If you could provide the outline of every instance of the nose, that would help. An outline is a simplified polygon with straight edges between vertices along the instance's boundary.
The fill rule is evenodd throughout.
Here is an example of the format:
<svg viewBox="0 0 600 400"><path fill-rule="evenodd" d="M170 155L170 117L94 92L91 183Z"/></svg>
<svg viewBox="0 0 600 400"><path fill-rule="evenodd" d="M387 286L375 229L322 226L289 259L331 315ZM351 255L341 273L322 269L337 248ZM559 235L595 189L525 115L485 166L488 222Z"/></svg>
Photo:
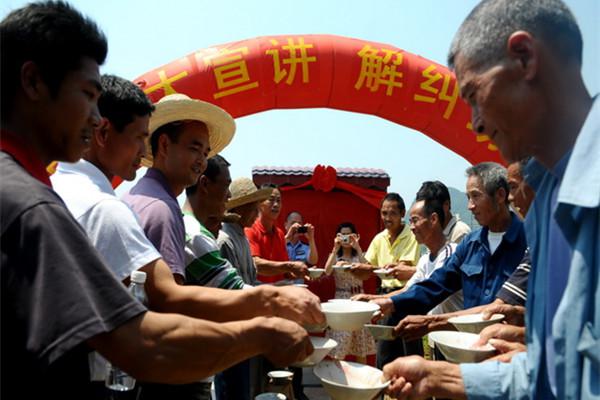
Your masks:
<svg viewBox="0 0 600 400"><path fill-rule="evenodd" d="M472 211L475 207L474 203L473 201L469 199L468 204L468 210Z"/></svg>
<svg viewBox="0 0 600 400"><path fill-rule="evenodd" d="M90 120L91 123L93 128L96 129L100 127L101 125L101 121L102 119L97 104L94 104L91 111Z"/></svg>
<svg viewBox="0 0 600 400"><path fill-rule="evenodd" d="M482 119L476 106L472 106L472 129L477 133L482 133L485 131L485 127L483 119Z"/></svg>
<svg viewBox="0 0 600 400"><path fill-rule="evenodd" d="M514 203L515 197L513 194L513 190L509 191L508 199L509 203Z"/></svg>

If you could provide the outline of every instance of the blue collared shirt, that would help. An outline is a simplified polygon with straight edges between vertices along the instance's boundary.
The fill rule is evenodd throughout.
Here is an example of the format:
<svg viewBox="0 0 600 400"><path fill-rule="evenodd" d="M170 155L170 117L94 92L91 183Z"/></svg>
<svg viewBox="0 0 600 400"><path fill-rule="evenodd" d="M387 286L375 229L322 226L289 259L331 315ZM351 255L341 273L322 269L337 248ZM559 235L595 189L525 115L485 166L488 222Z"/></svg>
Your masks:
<svg viewBox="0 0 600 400"><path fill-rule="evenodd" d="M289 242L286 244L288 255L290 261L299 261L303 262L308 263L308 259L310 256L310 246L306 244L299 240L296 244Z"/></svg>
<svg viewBox="0 0 600 400"><path fill-rule="evenodd" d="M462 364L461 371L469 399L552 399L548 368L555 378L557 399L600 399L600 187L600 101L596 97L571 153L561 182L556 170L548 171L534 161L527 166L527 182L536 190L536 197L526 219L527 237L531 247L532 265L529 282L526 320L527 326L527 353L522 353L512 359L511 363L486 362L479 364ZM570 248L571 254L567 283L552 321L552 332L547 332L546 325L549 309L546 295L549 276L548 272L549 264L543 264L548 257L549 215L553 216ZM554 365L547 365L546 345L549 335L554 348ZM552 209L552 193L558 190L556 208Z"/></svg>
<svg viewBox="0 0 600 400"><path fill-rule="evenodd" d="M468 234L458 246L453 256L446 261L445 265L437 270L426 280L415 284L404 293L393 296L395 311L394 316L399 320L410 314L425 314L431 309L452 294L462 289L464 298L464 307L468 308L493 302L496 294L521 261L527 247L523 224L515 214L511 213L511 223L496 251L491 255L488 240L488 228L482 228Z"/></svg>

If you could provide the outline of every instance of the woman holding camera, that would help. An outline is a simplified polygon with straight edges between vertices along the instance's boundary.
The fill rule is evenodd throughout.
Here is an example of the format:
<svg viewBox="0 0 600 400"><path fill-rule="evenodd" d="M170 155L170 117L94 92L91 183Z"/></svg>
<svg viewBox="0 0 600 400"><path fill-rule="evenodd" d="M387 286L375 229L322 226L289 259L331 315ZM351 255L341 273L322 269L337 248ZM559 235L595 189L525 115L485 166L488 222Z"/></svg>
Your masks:
<svg viewBox="0 0 600 400"><path fill-rule="evenodd" d="M325 273L329 275L334 274L336 288L335 293L335 299L350 299L353 295L364 293L362 280L349 273L348 269L351 263L366 263L359 241L360 238L353 223L345 222L338 226L333 249L325 265ZM338 345L331 353L332 357L340 359L351 356L361 363L366 363L367 355L375 354L375 341L366 328L356 331L343 331L327 330L327 336L337 341Z"/></svg>

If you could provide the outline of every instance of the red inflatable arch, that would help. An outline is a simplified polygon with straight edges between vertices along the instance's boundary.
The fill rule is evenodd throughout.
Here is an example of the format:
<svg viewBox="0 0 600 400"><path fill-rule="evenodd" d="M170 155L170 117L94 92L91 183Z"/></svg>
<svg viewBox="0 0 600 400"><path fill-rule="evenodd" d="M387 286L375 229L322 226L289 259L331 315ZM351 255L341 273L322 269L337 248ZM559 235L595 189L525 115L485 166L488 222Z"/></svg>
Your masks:
<svg viewBox="0 0 600 400"><path fill-rule="evenodd" d="M472 163L487 161L503 162L497 149L486 135L476 135L471 129L469 107L460 99L455 77L446 67L390 45L331 35L286 35L282 36L267 36L230 43L200 50L142 75L135 80L155 102L165 95L179 93L219 105L236 118L271 109L309 108L324 107L374 115L420 131Z"/></svg>

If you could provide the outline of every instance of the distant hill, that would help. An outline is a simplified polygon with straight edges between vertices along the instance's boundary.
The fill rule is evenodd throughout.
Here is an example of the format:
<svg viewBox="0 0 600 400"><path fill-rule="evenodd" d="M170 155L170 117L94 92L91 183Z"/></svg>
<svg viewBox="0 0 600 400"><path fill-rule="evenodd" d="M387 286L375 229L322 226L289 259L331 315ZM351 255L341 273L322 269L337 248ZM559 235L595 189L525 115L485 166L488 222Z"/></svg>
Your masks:
<svg viewBox="0 0 600 400"><path fill-rule="evenodd" d="M467 198L466 193L452 187L448 187L451 199L451 210L453 214L458 214L461 220L470 226L472 230L480 228L480 226L475 219L472 214L468 209L468 202Z"/></svg>

